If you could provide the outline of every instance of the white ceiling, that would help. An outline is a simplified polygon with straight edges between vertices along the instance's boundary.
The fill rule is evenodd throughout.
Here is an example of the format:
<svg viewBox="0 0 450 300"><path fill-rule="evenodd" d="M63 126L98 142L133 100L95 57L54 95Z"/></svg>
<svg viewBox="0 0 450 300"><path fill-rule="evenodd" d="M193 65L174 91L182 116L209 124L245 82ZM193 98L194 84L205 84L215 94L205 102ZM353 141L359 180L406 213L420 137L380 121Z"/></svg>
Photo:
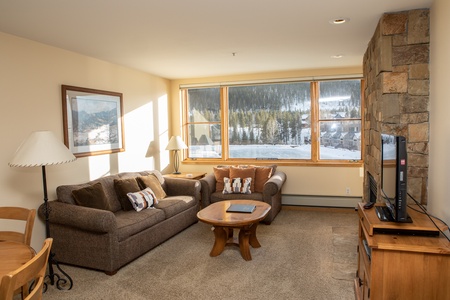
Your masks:
<svg viewBox="0 0 450 300"><path fill-rule="evenodd" d="M36 1L23 0L0 0L0 31L140 70L169 79L175 79L292 70L360 66L367 45L383 13L431 7L433 0L216 0L43 0ZM331 25L329 19L350 18L350 22L340 25ZM332 58L333 55L343 55L341 59Z"/></svg>

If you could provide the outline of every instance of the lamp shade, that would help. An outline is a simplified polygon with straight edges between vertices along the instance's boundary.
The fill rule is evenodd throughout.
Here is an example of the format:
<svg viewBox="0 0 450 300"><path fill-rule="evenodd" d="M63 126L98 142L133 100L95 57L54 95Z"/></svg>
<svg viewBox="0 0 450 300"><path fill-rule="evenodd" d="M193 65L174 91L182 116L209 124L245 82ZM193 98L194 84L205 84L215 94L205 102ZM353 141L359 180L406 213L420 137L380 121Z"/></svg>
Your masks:
<svg viewBox="0 0 450 300"><path fill-rule="evenodd" d="M166 148L166 150L177 150L184 149L188 148L181 138L180 136L172 136Z"/></svg>
<svg viewBox="0 0 450 300"><path fill-rule="evenodd" d="M12 167L31 167L51 165L67 163L76 160L75 156L71 152L51 131L36 131L31 133L25 141L20 145L9 164Z"/></svg>

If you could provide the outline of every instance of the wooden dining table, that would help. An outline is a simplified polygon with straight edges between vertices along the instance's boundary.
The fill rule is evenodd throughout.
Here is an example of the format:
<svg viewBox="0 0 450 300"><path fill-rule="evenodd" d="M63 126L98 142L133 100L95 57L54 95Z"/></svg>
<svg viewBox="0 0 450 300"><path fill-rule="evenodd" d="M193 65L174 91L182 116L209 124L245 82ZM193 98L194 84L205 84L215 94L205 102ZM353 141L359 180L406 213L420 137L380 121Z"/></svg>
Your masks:
<svg viewBox="0 0 450 300"><path fill-rule="evenodd" d="M0 240L0 282L3 276L17 269L23 265L36 255L35 250L31 247L23 243L11 241Z"/></svg>

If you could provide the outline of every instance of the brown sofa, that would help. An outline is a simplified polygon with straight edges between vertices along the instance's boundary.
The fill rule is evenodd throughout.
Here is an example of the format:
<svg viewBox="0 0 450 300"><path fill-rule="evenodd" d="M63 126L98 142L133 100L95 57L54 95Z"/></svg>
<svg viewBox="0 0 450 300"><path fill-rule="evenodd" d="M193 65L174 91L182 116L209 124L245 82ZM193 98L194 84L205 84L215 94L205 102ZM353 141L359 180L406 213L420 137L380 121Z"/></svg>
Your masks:
<svg viewBox="0 0 450 300"><path fill-rule="evenodd" d="M144 172L128 172L104 177L84 184L58 186L57 191L58 200L48 201L50 212L49 216L50 234L54 240L52 250L55 254L55 259L62 263L101 270L110 275L115 274L120 268L168 239L198 221L196 214L199 208L200 191L201 187L199 181L183 179L165 178L157 171ZM118 195L114 180L131 179L150 175L154 175L167 196L162 199L155 205L155 209L130 210ZM109 209L101 209L77 205L78 199L74 198L73 191L93 186L100 181L106 196ZM39 214L43 215L42 205Z"/></svg>
<svg viewBox="0 0 450 300"><path fill-rule="evenodd" d="M223 194L223 182L219 183L223 176L228 176L233 177L233 173L227 173L226 168L235 169L233 166L219 166L218 168L214 168L214 172L207 174L204 178L200 179L201 185L202 203L202 207L206 207L211 204L219 201L239 199L263 201L271 205L271 209L266 217L262 222L269 225L274 219L281 209L281 199L282 187L286 179L286 175L284 172L276 170L276 166L251 166L257 170L254 179L256 187L251 192L251 194L233 193ZM263 169L266 169L271 168L270 173L264 173L264 178L262 179L258 174L262 173ZM249 166L245 166L245 170Z"/></svg>

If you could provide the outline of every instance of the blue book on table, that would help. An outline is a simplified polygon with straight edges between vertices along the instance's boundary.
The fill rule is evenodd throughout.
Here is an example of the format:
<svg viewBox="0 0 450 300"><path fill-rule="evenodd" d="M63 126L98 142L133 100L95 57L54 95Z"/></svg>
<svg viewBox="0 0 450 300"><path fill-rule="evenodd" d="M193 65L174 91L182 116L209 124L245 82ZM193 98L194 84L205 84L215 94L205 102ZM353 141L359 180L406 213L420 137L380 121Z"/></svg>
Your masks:
<svg viewBox="0 0 450 300"><path fill-rule="evenodd" d="M251 213L255 210L256 206L254 205L236 204L231 204L227 210L227 212L247 213Z"/></svg>

